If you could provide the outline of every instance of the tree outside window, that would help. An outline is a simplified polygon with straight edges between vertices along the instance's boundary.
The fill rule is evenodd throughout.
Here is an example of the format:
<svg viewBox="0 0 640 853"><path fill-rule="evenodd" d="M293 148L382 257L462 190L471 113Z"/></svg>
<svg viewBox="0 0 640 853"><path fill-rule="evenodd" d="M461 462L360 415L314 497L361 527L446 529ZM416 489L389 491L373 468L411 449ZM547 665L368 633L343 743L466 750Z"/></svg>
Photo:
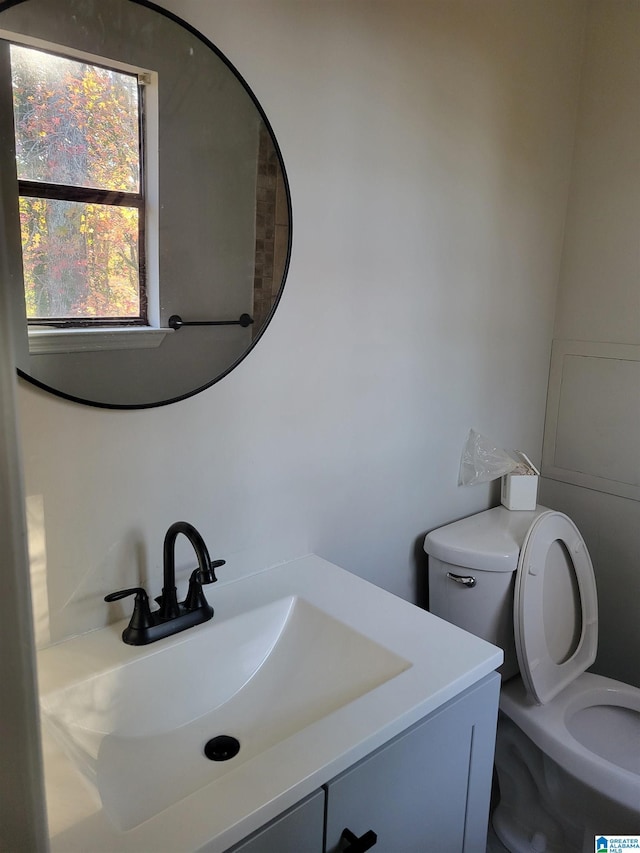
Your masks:
<svg viewBox="0 0 640 853"><path fill-rule="evenodd" d="M146 311L144 283L144 203L141 146L141 86L136 75L40 50L11 44L11 62L25 294L28 321L32 323L67 326L146 324Z"/></svg>

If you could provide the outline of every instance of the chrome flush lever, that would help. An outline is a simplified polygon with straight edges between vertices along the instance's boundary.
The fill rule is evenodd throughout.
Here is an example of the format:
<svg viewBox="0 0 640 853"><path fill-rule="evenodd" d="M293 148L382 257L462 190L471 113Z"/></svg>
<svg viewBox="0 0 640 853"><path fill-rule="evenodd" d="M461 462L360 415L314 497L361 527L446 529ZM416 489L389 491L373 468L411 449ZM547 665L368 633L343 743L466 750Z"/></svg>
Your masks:
<svg viewBox="0 0 640 853"><path fill-rule="evenodd" d="M447 577L456 582L470 588L474 587L476 584L476 578L472 576L463 576L448 572Z"/></svg>

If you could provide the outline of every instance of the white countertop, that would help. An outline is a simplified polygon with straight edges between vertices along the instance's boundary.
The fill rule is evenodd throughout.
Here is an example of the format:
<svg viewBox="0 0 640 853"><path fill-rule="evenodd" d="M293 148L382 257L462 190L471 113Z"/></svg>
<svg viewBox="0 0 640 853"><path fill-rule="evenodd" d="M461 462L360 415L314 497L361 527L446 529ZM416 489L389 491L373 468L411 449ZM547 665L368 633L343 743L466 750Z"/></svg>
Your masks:
<svg viewBox="0 0 640 853"><path fill-rule="evenodd" d="M39 689L42 696L120 665L154 654L199 631L205 643L207 628L248 610L295 594L411 663L403 672L268 749L126 832L119 831L104 811L97 790L79 771L42 724L51 851L162 853L203 850L220 853L277 816L341 772L496 669L502 662L502 651L419 608L311 554L238 580L207 587L207 595L216 610L213 621L144 647L127 646L120 638L125 621L43 650L38 655Z"/></svg>

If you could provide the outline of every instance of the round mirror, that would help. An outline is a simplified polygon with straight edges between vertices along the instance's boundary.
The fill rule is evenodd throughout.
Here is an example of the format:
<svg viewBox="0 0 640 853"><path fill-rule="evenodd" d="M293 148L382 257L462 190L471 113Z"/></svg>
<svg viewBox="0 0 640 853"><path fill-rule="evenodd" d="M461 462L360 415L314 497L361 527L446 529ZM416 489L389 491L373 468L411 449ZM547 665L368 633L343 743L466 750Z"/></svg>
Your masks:
<svg viewBox="0 0 640 853"><path fill-rule="evenodd" d="M18 374L44 389L74 401L107 408L143 408L175 402L205 389L231 371L256 344L277 307L287 273L292 239L290 194L280 151L266 116L245 81L215 46L188 24L145 0L5 0L0 5L0 193L7 286L11 288Z"/></svg>

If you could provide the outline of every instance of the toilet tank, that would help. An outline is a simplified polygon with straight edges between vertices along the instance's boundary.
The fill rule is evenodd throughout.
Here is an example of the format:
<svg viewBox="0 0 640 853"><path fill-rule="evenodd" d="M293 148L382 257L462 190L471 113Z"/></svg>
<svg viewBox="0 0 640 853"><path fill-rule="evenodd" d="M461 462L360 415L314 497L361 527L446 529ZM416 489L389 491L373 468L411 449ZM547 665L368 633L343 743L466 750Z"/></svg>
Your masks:
<svg viewBox="0 0 640 853"><path fill-rule="evenodd" d="M454 522L430 532L425 539L424 547L429 557L429 608L432 613L502 648L506 657L500 671L505 681L519 672L516 654L513 627L513 601L516 571L521 547L532 522L547 508L540 506L530 511L511 511L501 506Z"/></svg>

